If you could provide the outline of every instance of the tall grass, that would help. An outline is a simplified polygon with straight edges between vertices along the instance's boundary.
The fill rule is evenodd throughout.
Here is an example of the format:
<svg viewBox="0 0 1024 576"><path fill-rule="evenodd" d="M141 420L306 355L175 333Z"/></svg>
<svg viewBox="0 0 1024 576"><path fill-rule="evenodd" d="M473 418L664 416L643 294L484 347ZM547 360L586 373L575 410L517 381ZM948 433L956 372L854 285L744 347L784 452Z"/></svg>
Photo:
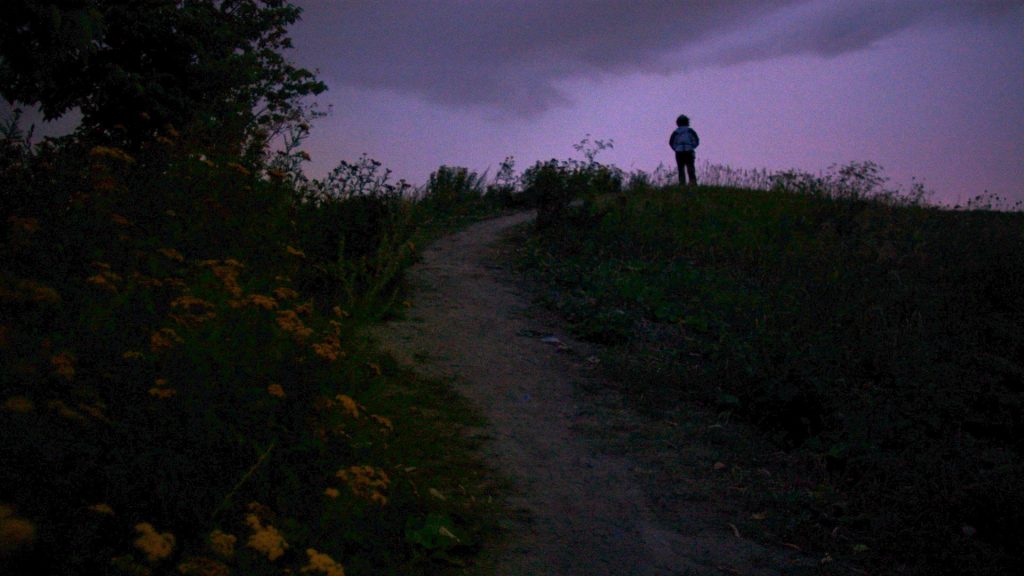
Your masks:
<svg viewBox="0 0 1024 576"><path fill-rule="evenodd" d="M1013 574L1024 566L1019 546L1024 515L1022 454L1024 334L1024 217L1020 213L958 212L927 207L917 198L879 193L881 178L871 165L852 165L816 179L775 175L770 191L705 186L691 199L670 188L637 187L624 197L595 196L535 237L528 250L530 266L554 289L551 298L585 336L616 346L616 361L636 394L654 406L689 401L715 406L759 426L782 449L807 456L812 487L774 496L784 538L883 573Z"/></svg>

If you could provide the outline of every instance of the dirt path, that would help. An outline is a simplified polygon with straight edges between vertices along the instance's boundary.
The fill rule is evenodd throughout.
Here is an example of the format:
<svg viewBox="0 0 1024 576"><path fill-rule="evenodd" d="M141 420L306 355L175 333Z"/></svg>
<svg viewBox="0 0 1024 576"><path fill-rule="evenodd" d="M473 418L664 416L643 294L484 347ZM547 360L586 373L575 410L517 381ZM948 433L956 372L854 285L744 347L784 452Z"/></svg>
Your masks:
<svg viewBox="0 0 1024 576"><path fill-rule="evenodd" d="M426 250L423 261L410 271L416 294L407 320L388 324L377 334L383 345L402 360L429 374L454 376L457 388L483 412L491 424L488 455L517 485L512 505L525 512L512 521L508 546L492 554L495 575L615 575L794 574L794 558L780 551L769 550L738 537L723 524L709 521L707 510L668 500L655 492L673 487L649 482L640 463L627 452L612 455L593 435L595 425L601 428L601 409L585 390L592 389L597 370L592 369L588 346L569 337L550 316L532 308L529 296L494 260L495 243L508 229L529 219L531 215L521 214L485 221L439 241Z"/></svg>

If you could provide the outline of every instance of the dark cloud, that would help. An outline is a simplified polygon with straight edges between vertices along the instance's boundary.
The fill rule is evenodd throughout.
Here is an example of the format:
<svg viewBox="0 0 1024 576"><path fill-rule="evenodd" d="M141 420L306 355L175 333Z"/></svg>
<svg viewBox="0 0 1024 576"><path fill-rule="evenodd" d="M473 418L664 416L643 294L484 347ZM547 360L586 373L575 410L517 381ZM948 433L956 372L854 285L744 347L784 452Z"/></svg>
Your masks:
<svg viewBox="0 0 1024 576"><path fill-rule="evenodd" d="M413 95L454 107L486 106L522 114L534 114L567 102L558 85L559 80L636 72L665 74L696 67L734 64L797 54L812 54L828 57L863 49L908 27L929 23L981 18L1021 7L1022 1L970 3L939 0L868 1L780 0L598 2L590 0L550 2L519 1L495 2L390 0L367 2L337 2L330 0L298 0L305 10L303 22L293 30L300 64L318 68L327 83L384 89Z"/></svg>

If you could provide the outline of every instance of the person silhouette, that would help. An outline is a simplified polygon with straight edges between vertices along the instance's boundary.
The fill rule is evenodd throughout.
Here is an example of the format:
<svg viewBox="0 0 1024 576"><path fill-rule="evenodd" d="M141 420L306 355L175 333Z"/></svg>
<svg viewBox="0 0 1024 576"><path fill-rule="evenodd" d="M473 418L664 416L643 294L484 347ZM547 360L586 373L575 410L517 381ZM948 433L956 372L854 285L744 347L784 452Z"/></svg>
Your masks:
<svg viewBox="0 0 1024 576"><path fill-rule="evenodd" d="M676 121L677 128L671 133L669 143L675 154L679 177L680 186L685 188L687 183L686 177L688 177L690 185L696 185L695 150L699 145L699 137L696 131L690 127L690 121L687 115L679 115Z"/></svg>

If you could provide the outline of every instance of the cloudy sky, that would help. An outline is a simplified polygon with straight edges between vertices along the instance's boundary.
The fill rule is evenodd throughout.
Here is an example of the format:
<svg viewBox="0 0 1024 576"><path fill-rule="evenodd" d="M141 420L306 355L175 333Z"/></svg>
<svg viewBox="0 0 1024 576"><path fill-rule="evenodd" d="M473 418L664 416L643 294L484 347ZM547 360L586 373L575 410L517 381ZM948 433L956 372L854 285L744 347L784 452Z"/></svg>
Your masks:
<svg viewBox="0 0 1024 576"><path fill-rule="evenodd" d="M1024 200L1024 1L858 0L617 1L448 1L384 0L368 1L296 0L304 9L303 20L291 30L296 49L289 55L297 64L317 69L330 90L318 100L332 112L317 122L306 149L314 156L309 172L321 176L338 162L367 153L415 184L443 163L493 171L505 156L515 156L519 170L539 160L574 156L572 145L586 136L614 140L614 149L598 157L629 171L673 163L667 140L678 114L687 113L703 139L698 158L739 168L822 170L833 164L870 160L881 164L894 183L907 185L913 176L935 192L935 201L956 203L986 191Z"/></svg>

